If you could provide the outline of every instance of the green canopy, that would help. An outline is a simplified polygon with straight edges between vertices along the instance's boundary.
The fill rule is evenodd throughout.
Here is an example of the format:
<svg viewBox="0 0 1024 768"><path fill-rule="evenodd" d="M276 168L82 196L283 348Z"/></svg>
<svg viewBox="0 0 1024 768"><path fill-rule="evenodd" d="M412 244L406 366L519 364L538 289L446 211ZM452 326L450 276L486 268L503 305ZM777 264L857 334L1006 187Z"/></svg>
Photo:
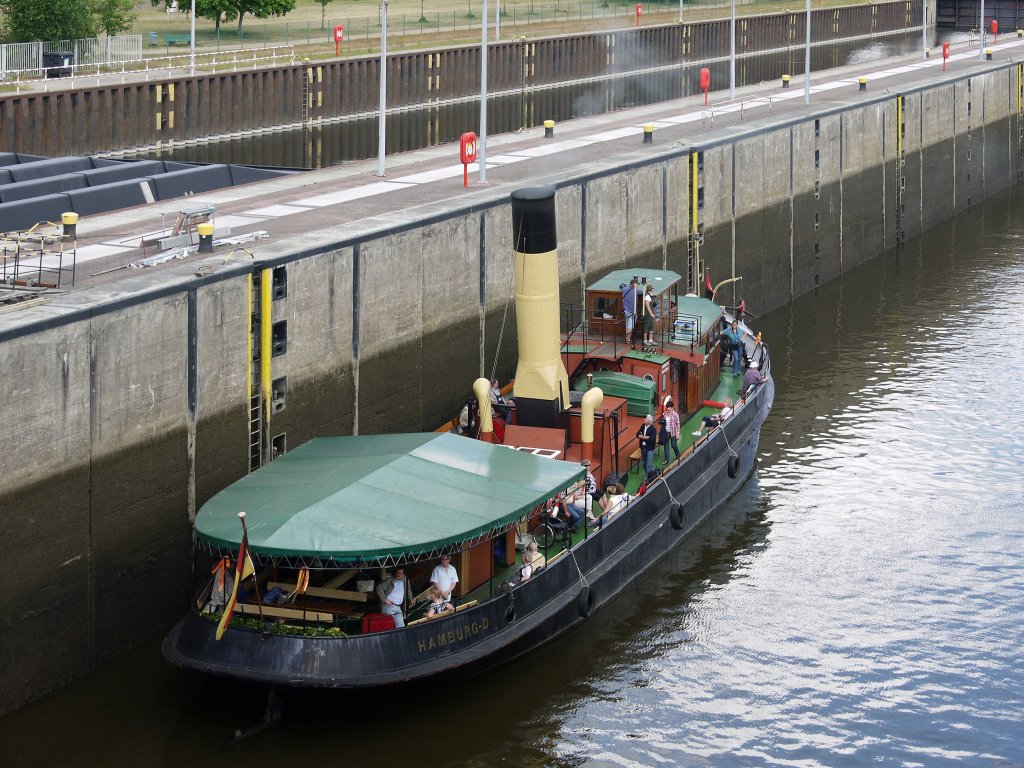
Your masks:
<svg viewBox="0 0 1024 768"><path fill-rule="evenodd" d="M251 550L258 555L312 557L345 561L412 558L467 541L512 522L585 475L581 465L549 459L448 433L428 433L316 438L232 484L203 505L195 522L197 537L215 547L237 548L243 531L236 514L245 510Z"/></svg>

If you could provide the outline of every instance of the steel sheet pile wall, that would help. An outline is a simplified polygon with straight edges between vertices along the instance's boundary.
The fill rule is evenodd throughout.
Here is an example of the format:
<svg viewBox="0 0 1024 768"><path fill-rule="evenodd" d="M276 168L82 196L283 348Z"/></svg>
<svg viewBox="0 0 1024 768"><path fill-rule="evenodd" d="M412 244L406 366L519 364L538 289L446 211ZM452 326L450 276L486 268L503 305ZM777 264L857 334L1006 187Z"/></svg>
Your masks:
<svg viewBox="0 0 1024 768"><path fill-rule="evenodd" d="M0 146L6 151L53 156L118 151L192 141L281 126L299 126L327 118L373 113L377 110L379 57L366 57L264 69L174 77L161 80L0 97ZM493 92L549 86L563 81L728 56L729 21L717 20L529 40L495 42L488 49L489 88ZM470 45L434 51L411 51L388 56L388 106L404 108L479 94L479 46ZM813 10L814 41L821 42L908 28L920 24L920 0ZM802 45L805 15L797 11L739 19L736 50L739 54Z"/></svg>
<svg viewBox="0 0 1024 768"><path fill-rule="evenodd" d="M57 297L50 304L0 315L0 419L12 449L0 454L0 557L14 577L0 596L0 710L12 708L142 637L162 631L181 615L189 598L190 520L199 505L249 468L250 395L259 376L248 341L269 323L286 340L266 371L275 391L263 437L292 448L317 435L429 429L456 414L474 377L490 372L512 286L508 185L440 205L396 212L345 228L261 247L252 266L216 260L217 271L199 278L193 264ZM686 273L693 212L705 237L700 253L716 280L742 274L742 293L752 311L763 313L871 258L927 227L1021 180L1023 65L1007 63L967 77L859 101L793 119L777 114L708 132L692 147L649 148L517 184L554 182L558 185L560 273L565 301L579 300L582 285L613 268L654 264ZM513 367L515 317L509 312L498 375L508 377ZM252 279L276 273L270 318L256 315L263 283L252 289Z"/></svg>

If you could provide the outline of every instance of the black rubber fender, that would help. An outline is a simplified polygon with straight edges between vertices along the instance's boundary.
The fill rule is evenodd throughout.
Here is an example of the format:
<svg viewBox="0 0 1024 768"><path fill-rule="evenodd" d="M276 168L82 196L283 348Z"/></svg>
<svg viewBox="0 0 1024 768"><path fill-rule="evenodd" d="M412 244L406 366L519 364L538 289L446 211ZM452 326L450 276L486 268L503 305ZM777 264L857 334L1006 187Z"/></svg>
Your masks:
<svg viewBox="0 0 1024 768"><path fill-rule="evenodd" d="M582 587L577 599L577 611L581 617L588 618L593 612L595 605L595 597L588 584Z"/></svg>
<svg viewBox="0 0 1024 768"><path fill-rule="evenodd" d="M739 473L739 457L737 454L733 454L728 460L727 471L729 478L736 478Z"/></svg>
<svg viewBox="0 0 1024 768"><path fill-rule="evenodd" d="M677 502L673 502L670 508L669 515L670 524L674 530L682 530L685 525L685 513L681 504Z"/></svg>

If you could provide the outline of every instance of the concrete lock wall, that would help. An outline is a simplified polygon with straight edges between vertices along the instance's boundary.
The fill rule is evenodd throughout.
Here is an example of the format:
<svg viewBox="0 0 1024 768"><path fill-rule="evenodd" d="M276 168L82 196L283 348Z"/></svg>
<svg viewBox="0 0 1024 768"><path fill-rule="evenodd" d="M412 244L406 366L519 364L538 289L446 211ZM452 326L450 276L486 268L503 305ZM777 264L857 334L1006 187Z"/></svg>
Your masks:
<svg viewBox="0 0 1024 768"><path fill-rule="evenodd" d="M554 183L559 211L559 272L564 301L579 303L583 286L615 267L665 266L688 275L693 206L704 241L695 249L715 280L742 274L740 294L758 315L781 305L1022 178L1021 65L1009 63L966 77L836 106L793 119L770 115L696 133L680 146L648 147L520 183L470 191L457 200L398 211L262 247L250 264L211 259L211 273L197 276L195 263L54 297L49 303L0 315L0 416L14 449L0 453L0 557L13 575L0 598L0 710L8 710L89 669L95 661L166 630L184 612L192 590L191 523L198 506L250 469L250 395L259 389L260 364L250 347L250 334L268 321L285 342L269 365L274 391L258 440L286 451L317 435L432 429L457 414L475 376L513 374L515 354L509 191L524 184ZM271 318L259 317L261 280L273 274Z"/></svg>

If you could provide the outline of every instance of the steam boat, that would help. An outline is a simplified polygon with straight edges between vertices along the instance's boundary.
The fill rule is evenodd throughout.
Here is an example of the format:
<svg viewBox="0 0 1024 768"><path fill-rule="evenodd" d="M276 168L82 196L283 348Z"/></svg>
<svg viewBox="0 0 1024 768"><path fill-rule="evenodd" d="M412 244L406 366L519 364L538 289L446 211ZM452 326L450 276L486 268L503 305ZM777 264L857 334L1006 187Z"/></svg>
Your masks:
<svg viewBox="0 0 1024 768"><path fill-rule="evenodd" d="M212 578L198 585L191 609L165 639L162 650L170 662L187 669L280 687L359 689L423 680L440 674L475 673L521 655L579 626L691 533L742 485L754 468L760 430L775 397L767 347L734 315L705 296L681 295L681 276L666 270L619 270L587 287L583 309L565 310L559 306L554 190L536 187L512 193L512 211L519 362L508 403L484 378L474 384L475 400L451 426L435 433L316 438L246 476L211 499L196 516L196 541L215 565ZM669 399L679 414L678 458L668 445L655 449L652 472L646 470L636 434L649 415L656 425ZM445 555L459 576L440 613L428 594L433 570ZM747 385L724 362L734 354L761 371ZM574 527L563 499L587 510ZM406 575L400 600L393 580L383 581L400 568ZM250 560L255 573L229 597ZM627 315L632 291L636 327L627 334ZM723 332L738 319L739 345ZM587 487L587 464L600 488ZM248 554L237 560L244 538Z"/></svg>

